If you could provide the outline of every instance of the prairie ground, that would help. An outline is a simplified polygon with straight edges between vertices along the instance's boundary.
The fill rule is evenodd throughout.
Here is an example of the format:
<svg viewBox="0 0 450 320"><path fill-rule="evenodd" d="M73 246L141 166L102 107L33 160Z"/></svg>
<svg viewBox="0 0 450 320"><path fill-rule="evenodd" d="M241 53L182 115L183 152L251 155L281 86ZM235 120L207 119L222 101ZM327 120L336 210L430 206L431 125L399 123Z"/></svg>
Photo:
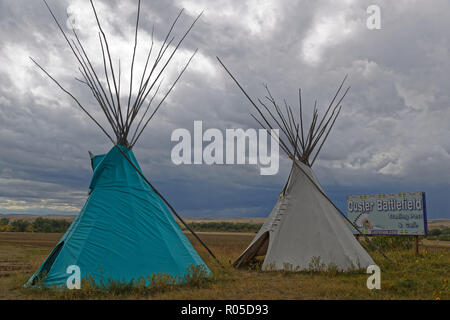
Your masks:
<svg viewBox="0 0 450 320"><path fill-rule="evenodd" d="M229 265L250 242L254 235L249 233L244 234L234 233L200 233L200 237L206 242L225 267L219 267L194 238L188 235L189 239L213 272L213 276L208 280L189 285L164 285L151 290L120 288L114 291L100 292L83 288L79 290L46 290L24 289L23 285L39 266L62 235L58 234L32 233L0 233L0 299L450 299L450 250L442 246L437 247L430 243L421 246L419 256L415 256L412 250L390 250L386 252L391 261L387 260L375 252L369 252L381 269L381 290L368 290L366 286L368 275L362 272L339 273L335 272L264 272L250 268L236 270Z"/></svg>

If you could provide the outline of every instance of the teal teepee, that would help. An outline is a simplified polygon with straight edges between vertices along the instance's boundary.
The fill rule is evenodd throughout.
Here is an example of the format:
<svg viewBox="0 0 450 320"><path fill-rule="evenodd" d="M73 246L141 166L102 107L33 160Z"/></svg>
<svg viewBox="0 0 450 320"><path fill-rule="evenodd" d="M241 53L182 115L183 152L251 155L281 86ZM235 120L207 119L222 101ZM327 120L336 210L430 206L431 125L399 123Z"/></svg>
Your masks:
<svg viewBox="0 0 450 320"><path fill-rule="evenodd" d="M79 215L39 269L29 280L30 285L42 278L41 283L48 286L65 286L68 277L67 268L73 264L80 268L82 277L90 276L98 283L113 280L126 282L159 273L165 273L182 279L189 267L202 265L208 269L191 245L163 201L147 184L115 146L107 155L96 156L92 160L94 172L90 187L91 193ZM122 147L122 149L135 166L140 168L132 151Z"/></svg>
<svg viewBox="0 0 450 320"><path fill-rule="evenodd" d="M113 281L127 282L156 274L169 274L182 281L190 266L203 266L208 274L209 270L194 249L174 219L173 214L184 222L170 205L144 176L131 150L148 124L187 68L195 53L190 58L173 83L169 85L166 93L158 95L163 76L174 55L200 16L198 16L184 34L177 40L171 34L182 12L175 19L159 49L155 51L152 31L151 43L144 69L137 80L134 74L134 65L136 54L140 10L141 4L139 0L134 45L129 82L130 84L127 99L121 98L120 81L120 63L118 74L114 69L107 39L100 22L94 3L90 1L97 24L103 64L100 72L104 72L103 77L99 76L75 30L71 40L45 1L47 7L79 64L81 79L76 78L81 84L87 86L101 108L113 134L109 131L67 90L33 59L36 64L60 89L70 96L80 109L98 126L114 145L110 152L105 155L93 157L92 162L94 173L90 186L90 194L81 212L38 270L30 279L26 285L65 286L69 275L68 266L78 266L82 277L89 277L98 283ZM185 225L215 259L213 254L186 224ZM159 98L158 104L149 112L153 102ZM154 59L152 64L150 57Z"/></svg>

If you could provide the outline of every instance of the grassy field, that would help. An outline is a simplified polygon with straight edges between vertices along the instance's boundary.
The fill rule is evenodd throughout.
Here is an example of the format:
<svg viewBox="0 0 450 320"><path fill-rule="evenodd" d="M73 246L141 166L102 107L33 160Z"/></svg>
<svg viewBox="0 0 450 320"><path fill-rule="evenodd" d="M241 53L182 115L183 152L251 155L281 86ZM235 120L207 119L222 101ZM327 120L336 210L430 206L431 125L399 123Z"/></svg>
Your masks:
<svg viewBox="0 0 450 320"><path fill-rule="evenodd" d="M201 233L201 236L216 254L226 267L221 269L207 254L205 250L193 239L189 236L196 249L214 273L211 279L188 285L164 285L148 290L121 288L108 292L99 292L83 287L82 290L60 291L24 289L22 286L43 261L53 246L60 238L61 234L15 233L0 233L0 299L450 299L449 281L450 277L450 250L444 248L422 247L420 255L416 257L411 250L392 250L386 253L393 262L389 262L372 251L371 254L382 270L382 290L368 290L366 286L367 273L307 272L296 273L290 272L263 272L251 269L237 270L230 266L230 262L237 257L248 244L254 235L233 233Z"/></svg>

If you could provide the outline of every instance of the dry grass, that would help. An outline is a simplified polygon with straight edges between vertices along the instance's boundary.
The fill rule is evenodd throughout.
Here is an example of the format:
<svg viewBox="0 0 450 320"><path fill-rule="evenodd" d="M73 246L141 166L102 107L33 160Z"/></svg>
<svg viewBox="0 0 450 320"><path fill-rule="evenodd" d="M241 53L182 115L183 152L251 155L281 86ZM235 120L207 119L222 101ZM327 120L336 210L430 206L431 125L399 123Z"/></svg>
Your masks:
<svg viewBox="0 0 450 320"><path fill-rule="evenodd" d="M367 275L363 273L338 273L334 272L324 273L263 272L254 270L237 270L231 267L229 263L238 256L254 236L250 234L236 234L202 233L201 237L213 250L225 266L223 269L213 262L206 253L192 237L188 236L200 254L213 272L213 277L200 285L163 286L155 290L127 290L123 288L114 292L102 293L87 290L73 291L30 290L21 288L25 282L38 267L62 234L8 233L0 233L0 262L0 270L4 266L3 275L0 275L0 299L178 299L437 299L450 299L449 281L450 275L450 250L440 249L431 250L422 248L420 256L416 258L411 251L389 251L390 263L375 253L371 253L382 271L382 289L371 291L366 288Z"/></svg>

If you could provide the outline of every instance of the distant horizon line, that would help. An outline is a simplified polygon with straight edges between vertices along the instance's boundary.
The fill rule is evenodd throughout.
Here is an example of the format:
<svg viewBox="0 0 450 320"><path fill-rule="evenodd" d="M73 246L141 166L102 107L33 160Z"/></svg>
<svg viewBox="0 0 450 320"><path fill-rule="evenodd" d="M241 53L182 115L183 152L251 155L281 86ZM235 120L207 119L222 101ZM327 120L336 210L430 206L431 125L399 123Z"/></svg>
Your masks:
<svg viewBox="0 0 450 320"><path fill-rule="evenodd" d="M183 216L184 218L199 219L255 219L266 218L269 216L228 216L212 217L192 216ZM20 213L0 213L0 216L77 216L78 214L79 213L75 214L71 213L69 214L59 213L40 214ZM440 218L431 218L427 219L428 221L443 220L450 220L450 218L444 217Z"/></svg>

